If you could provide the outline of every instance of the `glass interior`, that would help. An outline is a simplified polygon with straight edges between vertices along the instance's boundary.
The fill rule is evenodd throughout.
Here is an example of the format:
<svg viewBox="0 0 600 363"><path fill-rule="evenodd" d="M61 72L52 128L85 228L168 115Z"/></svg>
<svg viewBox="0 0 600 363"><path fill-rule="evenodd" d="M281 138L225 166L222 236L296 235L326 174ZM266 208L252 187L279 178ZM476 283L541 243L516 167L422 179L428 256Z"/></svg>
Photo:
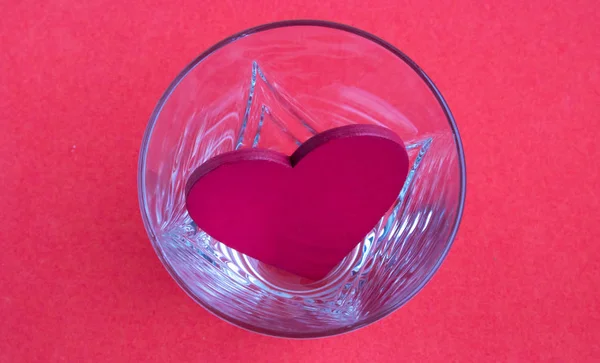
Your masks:
<svg viewBox="0 0 600 363"><path fill-rule="evenodd" d="M325 22L283 22L255 28L225 40L199 57L178 76L160 101L149 123L141 150L139 170L139 198L145 226L159 256L172 275L188 294L207 309L228 321L256 332L287 337L317 337L341 333L369 324L401 306L427 282L448 251L457 229L463 207L465 186L463 154L456 126L441 96L422 71L403 54L382 40L353 28ZM317 133L331 128L356 123L382 125L396 132L404 141L410 156L410 174L396 202L358 246L323 280L313 282L282 272L229 248L197 228L186 212L184 187L192 171L206 160L221 153L242 148L260 147L291 154L301 143Z"/></svg>

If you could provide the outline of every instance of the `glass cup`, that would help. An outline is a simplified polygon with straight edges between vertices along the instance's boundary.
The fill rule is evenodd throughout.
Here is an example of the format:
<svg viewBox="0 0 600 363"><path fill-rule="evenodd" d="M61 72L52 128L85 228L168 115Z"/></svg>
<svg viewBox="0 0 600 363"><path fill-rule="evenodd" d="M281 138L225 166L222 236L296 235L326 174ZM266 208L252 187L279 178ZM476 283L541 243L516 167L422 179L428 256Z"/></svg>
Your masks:
<svg viewBox="0 0 600 363"><path fill-rule="evenodd" d="M441 264L453 241L461 218L465 195L465 162L458 131L449 109L436 87L416 64L392 45L368 33L348 26L320 21L286 21L256 27L227 38L204 52L180 73L161 98L150 119L141 147L138 175L139 202L146 230L159 257L175 280L195 301L224 320L252 331L281 337L314 338L347 332L375 322L403 305L421 289ZM185 209L185 185L192 171L212 156L242 148L260 147L290 154L303 142L315 134L334 127L357 123L381 125L395 131L404 141L410 157L410 172L396 202L350 254L321 281L311 281L283 272L237 252L212 238L195 225Z"/></svg>

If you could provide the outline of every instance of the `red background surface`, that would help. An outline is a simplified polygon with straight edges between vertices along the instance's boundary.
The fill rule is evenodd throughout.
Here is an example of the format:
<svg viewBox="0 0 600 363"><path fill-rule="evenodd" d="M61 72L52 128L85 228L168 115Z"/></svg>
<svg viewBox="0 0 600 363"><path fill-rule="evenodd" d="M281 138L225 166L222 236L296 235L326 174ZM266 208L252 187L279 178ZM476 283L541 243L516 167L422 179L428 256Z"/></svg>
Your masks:
<svg viewBox="0 0 600 363"><path fill-rule="evenodd" d="M0 4L0 362L201 362L225 361L272 362L522 361L579 362L600 360L600 273L599 150L596 133L600 130L600 7L597 1L423 1L371 0L367 8L364 1L209 1L163 0L141 1L26 1L4 0ZM221 321L193 303L166 273L148 242L138 210L136 187L137 155L145 125L158 98L178 72L202 50L234 32L260 23L291 18L322 18L346 23L365 29L395 44L425 69L444 94L458 122L467 154L468 178L467 206L457 240L442 268L420 294L393 315L369 327L347 335L315 341L282 340L252 334Z"/></svg>

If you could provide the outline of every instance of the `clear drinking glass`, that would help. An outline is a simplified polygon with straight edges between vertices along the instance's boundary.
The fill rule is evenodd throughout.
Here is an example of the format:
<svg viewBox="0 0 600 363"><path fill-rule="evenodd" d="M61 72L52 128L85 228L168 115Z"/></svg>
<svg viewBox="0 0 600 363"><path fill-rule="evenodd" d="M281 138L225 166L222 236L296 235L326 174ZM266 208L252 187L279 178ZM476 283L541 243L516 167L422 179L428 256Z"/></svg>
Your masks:
<svg viewBox="0 0 600 363"><path fill-rule="evenodd" d="M374 322L400 307L419 291L435 272L449 250L460 222L465 196L465 162L457 127L443 98L431 81L417 65L392 45L368 33L348 26L320 21L288 21L260 26L227 38L203 53L180 73L161 98L148 124L141 149L138 174L139 201L146 230L160 259L180 286L197 302L216 315L243 328L270 335L300 338L321 337L350 331ZM236 149L255 147L267 148L290 154L303 142L315 134L331 128L355 123L384 125L394 131L404 140L410 156L409 176L395 204L357 247L323 280L312 282L280 271L228 248L199 229L190 218L185 207L185 184L192 171L206 160L218 154Z"/></svg>

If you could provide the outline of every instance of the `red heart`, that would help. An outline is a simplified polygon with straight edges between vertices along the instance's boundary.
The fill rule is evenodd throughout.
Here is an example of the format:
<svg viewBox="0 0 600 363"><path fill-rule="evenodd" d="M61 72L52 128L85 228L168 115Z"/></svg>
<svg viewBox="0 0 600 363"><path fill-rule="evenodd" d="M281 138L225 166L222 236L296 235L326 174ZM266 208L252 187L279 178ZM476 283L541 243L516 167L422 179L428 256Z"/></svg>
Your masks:
<svg viewBox="0 0 600 363"><path fill-rule="evenodd" d="M306 141L289 157L274 151L259 149L244 149L219 155L206 162L194 171L187 184L187 208L191 217L201 229L217 240L242 253L289 272L312 279L321 279L356 246L376 224L397 198L408 173L408 155L399 137L388 129L371 125L352 125L329 130L319 134Z"/></svg>

